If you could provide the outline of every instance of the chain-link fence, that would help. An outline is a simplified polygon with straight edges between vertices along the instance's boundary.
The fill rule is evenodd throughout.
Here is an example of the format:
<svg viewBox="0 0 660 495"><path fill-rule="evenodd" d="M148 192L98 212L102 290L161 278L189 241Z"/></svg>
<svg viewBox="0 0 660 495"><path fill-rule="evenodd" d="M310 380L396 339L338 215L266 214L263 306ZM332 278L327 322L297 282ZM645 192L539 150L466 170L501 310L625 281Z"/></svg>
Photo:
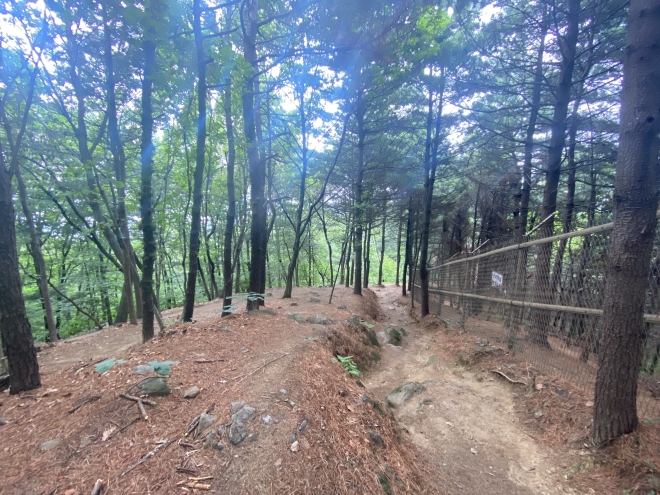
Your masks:
<svg viewBox="0 0 660 495"><path fill-rule="evenodd" d="M586 391L593 392L596 378L605 281L605 268L613 223L541 239L528 239L484 253L476 252L461 255L429 270L430 311L438 315L448 324L500 344L522 355L545 374L560 376ZM646 333L643 360L639 378L638 409L641 418L660 416L660 234L656 239L650 270L644 321ZM420 302L419 276L418 272L415 278L414 298Z"/></svg>

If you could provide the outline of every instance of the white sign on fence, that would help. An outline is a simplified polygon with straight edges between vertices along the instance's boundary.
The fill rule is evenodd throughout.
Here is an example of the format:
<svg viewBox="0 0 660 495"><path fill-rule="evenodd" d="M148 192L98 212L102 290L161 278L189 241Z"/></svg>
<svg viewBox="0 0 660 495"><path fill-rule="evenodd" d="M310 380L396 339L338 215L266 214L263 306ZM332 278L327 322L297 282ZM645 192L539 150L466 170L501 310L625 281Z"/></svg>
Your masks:
<svg viewBox="0 0 660 495"><path fill-rule="evenodd" d="M492 274L492 286L501 289L503 285L503 275L497 272L493 271Z"/></svg>

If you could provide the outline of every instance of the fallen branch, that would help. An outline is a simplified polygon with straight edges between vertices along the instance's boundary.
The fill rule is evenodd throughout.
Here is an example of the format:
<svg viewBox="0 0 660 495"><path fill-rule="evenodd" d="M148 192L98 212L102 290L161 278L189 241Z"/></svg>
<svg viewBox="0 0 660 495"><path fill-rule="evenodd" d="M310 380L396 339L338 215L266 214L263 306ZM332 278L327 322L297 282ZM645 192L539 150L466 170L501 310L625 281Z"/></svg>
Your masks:
<svg viewBox="0 0 660 495"><path fill-rule="evenodd" d="M241 382L246 378L254 374L273 362L278 360L288 355L290 353L286 353L265 363L251 372L244 375L240 375L236 377L232 378L232 380L237 380L235 379L241 378L242 379L237 382L237 384Z"/></svg>
<svg viewBox="0 0 660 495"><path fill-rule="evenodd" d="M98 479L94 485L93 487L90 495L101 495L103 488L104 484L102 479Z"/></svg>
<svg viewBox="0 0 660 495"><path fill-rule="evenodd" d="M73 413L86 404L100 399L102 397L97 395L96 395L94 396L89 396L81 400L68 411L68 415Z"/></svg>
<svg viewBox="0 0 660 495"><path fill-rule="evenodd" d="M95 365L102 362L107 360L109 358L102 358L102 359L95 361L87 363L74 367L71 371L75 374L86 367L90 366Z"/></svg>
<svg viewBox="0 0 660 495"><path fill-rule="evenodd" d="M169 446L175 440L166 440L151 451L144 455L136 462L118 476L122 477L129 473L155 455L158 451L163 449Z"/></svg>
<svg viewBox="0 0 660 495"><path fill-rule="evenodd" d="M195 417L189 425L184 434L184 436L188 436L197 426L200 420L200 419L203 414L208 414L214 410L215 404L213 404L206 410Z"/></svg>
<svg viewBox="0 0 660 495"><path fill-rule="evenodd" d="M138 421L139 421L140 418L134 418L132 421L127 424L111 434L106 438L106 441L108 441L119 433Z"/></svg>
<svg viewBox="0 0 660 495"><path fill-rule="evenodd" d="M137 397L127 394L121 393L123 394L119 394L120 397L133 401L137 402L141 402L143 403L151 406L155 406L156 404L155 402L148 399Z"/></svg>
<svg viewBox="0 0 660 495"><path fill-rule="evenodd" d="M218 359L212 360L202 359L193 360L195 361L193 362L201 364L206 363L213 363L222 362L226 360L224 359Z"/></svg>
<svg viewBox="0 0 660 495"><path fill-rule="evenodd" d="M205 484L193 482L191 482L184 486L186 486L189 488L200 490L207 491L211 490L211 485L209 484Z"/></svg>
<svg viewBox="0 0 660 495"><path fill-rule="evenodd" d="M197 473L197 470L180 466L177 466L176 468L176 472L188 474L193 474L193 475Z"/></svg>
<svg viewBox="0 0 660 495"><path fill-rule="evenodd" d="M523 382L518 380L514 380L508 377L507 375L500 371L496 370L489 370L493 373L499 374L500 375L510 382L515 384L528 385L528 383L527 382Z"/></svg>

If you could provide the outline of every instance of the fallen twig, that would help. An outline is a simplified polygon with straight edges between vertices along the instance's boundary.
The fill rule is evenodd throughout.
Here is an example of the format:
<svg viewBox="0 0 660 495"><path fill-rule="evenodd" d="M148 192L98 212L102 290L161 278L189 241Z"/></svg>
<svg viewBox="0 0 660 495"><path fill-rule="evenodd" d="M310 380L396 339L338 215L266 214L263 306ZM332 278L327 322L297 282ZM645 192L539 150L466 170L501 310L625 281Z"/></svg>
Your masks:
<svg viewBox="0 0 660 495"><path fill-rule="evenodd" d="M89 366L95 365L102 362L107 360L109 358L102 358L102 359L95 361L87 363L75 367L70 371L75 374L79 371Z"/></svg>
<svg viewBox="0 0 660 495"><path fill-rule="evenodd" d="M103 488L104 484L102 479L98 479L94 485L93 487L90 495L101 495Z"/></svg>
<svg viewBox="0 0 660 495"><path fill-rule="evenodd" d="M289 355L289 353L285 353L280 356L273 359L265 363L251 372L244 375L240 375L236 377L232 378L232 380L237 380L235 379L241 378L238 383L242 382L244 379L254 374L273 362L282 358L288 355Z"/></svg>
<svg viewBox="0 0 660 495"><path fill-rule="evenodd" d="M217 359L213 360L203 359L196 359L198 360L194 360L194 362L200 364L209 363L213 363L222 362L226 360L224 359Z"/></svg>
<svg viewBox="0 0 660 495"><path fill-rule="evenodd" d="M176 472L188 474L196 474L198 470L179 466L176 467Z"/></svg>
<svg viewBox="0 0 660 495"><path fill-rule="evenodd" d="M211 490L211 485L209 484L195 483L197 482L191 482L184 486L186 486L190 488L200 490L207 491Z"/></svg>
<svg viewBox="0 0 660 495"><path fill-rule="evenodd" d="M127 424L111 434L106 438L106 442L112 438L122 431L130 426L136 422L141 418L134 418L132 421Z"/></svg>
<svg viewBox="0 0 660 495"><path fill-rule="evenodd" d="M100 399L101 397L102 396L95 395L94 396L90 396L86 397L80 401L75 405L68 411L68 415L73 413L86 404Z"/></svg>
<svg viewBox="0 0 660 495"><path fill-rule="evenodd" d="M527 382L523 382L518 380L514 380L508 377L507 375L500 371L496 370L489 370L493 373L499 374L500 375L510 382L515 384L528 385L528 383Z"/></svg>
<svg viewBox="0 0 660 495"><path fill-rule="evenodd" d="M120 396L120 397L137 402L141 402L144 404L150 405L151 406L155 406L156 404L155 402L151 400L133 396L128 394L123 393L118 395Z"/></svg>
<svg viewBox="0 0 660 495"><path fill-rule="evenodd" d="M175 440L167 440L167 439L151 451L144 455L136 462L118 476L122 477L127 474L152 457L159 451L169 446Z"/></svg>

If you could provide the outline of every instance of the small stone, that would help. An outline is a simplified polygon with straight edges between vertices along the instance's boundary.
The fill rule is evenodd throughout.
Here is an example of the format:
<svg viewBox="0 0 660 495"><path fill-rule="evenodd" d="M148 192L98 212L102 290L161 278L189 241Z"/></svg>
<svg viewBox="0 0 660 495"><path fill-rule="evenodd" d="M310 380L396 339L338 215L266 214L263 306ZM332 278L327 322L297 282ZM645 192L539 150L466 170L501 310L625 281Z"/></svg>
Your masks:
<svg viewBox="0 0 660 495"><path fill-rule="evenodd" d="M58 446L61 442L61 438L58 438L44 442L40 445L40 450L43 451L48 451Z"/></svg>
<svg viewBox="0 0 660 495"><path fill-rule="evenodd" d="M544 384L542 383L537 383L536 385L535 383L535 388L538 392L539 391L543 390L544 386Z"/></svg>
<svg viewBox="0 0 660 495"><path fill-rule="evenodd" d="M424 385L418 382L409 382L399 387L398 387L388 394L387 399L387 403L392 407L399 407L409 400L415 395L422 392L427 389Z"/></svg>
<svg viewBox="0 0 660 495"><path fill-rule="evenodd" d="M287 395L287 393L288 393L286 389L280 389L279 392L281 395Z"/></svg>
<svg viewBox="0 0 660 495"><path fill-rule="evenodd" d="M431 398L426 398L422 400L421 404L424 405L428 405L432 403L433 401L433 399Z"/></svg>
<svg viewBox="0 0 660 495"><path fill-rule="evenodd" d="M288 444L292 444L292 443L296 442L297 438L297 437L296 433L293 433L288 436L287 441Z"/></svg>
<svg viewBox="0 0 660 495"><path fill-rule="evenodd" d="M585 404L586 407L592 407L594 406L594 402L592 401L587 401Z"/></svg>
<svg viewBox="0 0 660 495"><path fill-rule="evenodd" d="M231 407L231 411L233 415L243 408L246 404L246 402L245 401L241 401L239 402L232 402Z"/></svg>
<svg viewBox="0 0 660 495"><path fill-rule="evenodd" d="M310 300L311 303L320 303L321 301L320 299L315 297L311 297Z"/></svg>
<svg viewBox="0 0 660 495"><path fill-rule="evenodd" d="M345 310L347 309L346 305L343 304L339 306L338 307L337 309L341 310Z"/></svg>
<svg viewBox="0 0 660 495"><path fill-rule="evenodd" d="M200 392L200 389L196 386L192 386L185 391L183 395L183 398L188 399L194 398L198 396Z"/></svg>
<svg viewBox="0 0 660 495"><path fill-rule="evenodd" d="M298 441L295 441L291 444L290 449L293 452L297 452L299 449L299 445Z"/></svg>
<svg viewBox="0 0 660 495"><path fill-rule="evenodd" d="M214 447L214 449L220 451L224 450L225 446L221 443L219 442L215 442Z"/></svg>
<svg viewBox="0 0 660 495"><path fill-rule="evenodd" d="M304 434L308 426L308 422L307 420L303 420L301 424L299 425L298 430L300 432Z"/></svg>
<svg viewBox="0 0 660 495"><path fill-rule="evenodd" d="M371 398L367 395L366 394L362 394L361 399L363 403L370 403L372 402Z"/></svg>
<svg viewBox="0 0 660 495"><path fill-rule="evenodd" d="M543 412L540 410L536 412L535 413L534 415L536 419L538 419L542 417L543 416Z"/></svg>
<svg viewBox="0 0 660 495"><path fill-rule="evenodd" d="M556 386L555 391L558 395L565 395L566 393L566 391L564 389L557 387Z"/></svg>
<svg viewBox="0 0 660 495"><path fill-rule="evenodd" d="M376 432L370 430L369 435L370 439L375 446L380 447L384 447L384 442L382 436Z"/></svg>
<svg viewBox="0 0 660 495"><path fill-rule="evenodd" d="M277 421L270 416L269 415L262 417L263 424L270 425L277 423Z"/></svg>
<svg viewBox="0 0 660 495"><path fill-rule="evenodd" d="M428 358L426 366L428 366L434 363L437 359L437 355L433 354Z"/></svg>
<svg viewBox="0 0 660 495"><path fill-rule="evenodd" d="M7 422L4 418L0 416L0 426L3 426L7 424Z"/></svg>
<svg viewBox="0 0 660 495"><path fill-rule="evenodd" d="M154 372L154 370L152 366L148 365L140 364L142 365L138 365L133 368L133 373L139 375L146 375Z"/></svg>
<svg viewBox="0 0 660 495"><path fill-rule="evenodd" d="M393 306L388 306L388 310L395 310L395 307Z"/></svg>
<svg viewBox="0 0 660 495"><path fill-rule="evenodd" d="M232 444L236 446L240 444L247 436L246 431L247 427L243 423L239 421L234 421L231 425L229 429L229 439Z"/></svg>
<svg viewBox="0 0 660 495"><path fill-rule="evenodd" d="M289 305L294 307L297 306L299 306L297 305L299 304L294 302Z"/></svg>
<svg viewBox="0 0 660 495"><path fill-rule="evenodd" d="M253 417L256 413L256 409L249 406L244 406L244 407L232 415L232 422L243 422L247 421Z"/></svg>
<svg viewBox="0 0 660 495"><path fill-rule="evenodd" d="M196 437L200 436L209 428L214 425L217 421L217 417L213 415L203 413L200 418L197 428L196 433Z"/></svg>
<svg viewBox="0 0 660 495"><path fill-rule="evenodd" d="M470 449L471 453L472 453L476 455L477 454L477 450L474 448L472 448Z"/></svg>
<svg viewBox="0 0 660 495"><path fill-rule="evenodd" d="M386 495L392 495L392 490L388 479L386 475L381 473L382 474L378 474L378 480Z"/></svg>

